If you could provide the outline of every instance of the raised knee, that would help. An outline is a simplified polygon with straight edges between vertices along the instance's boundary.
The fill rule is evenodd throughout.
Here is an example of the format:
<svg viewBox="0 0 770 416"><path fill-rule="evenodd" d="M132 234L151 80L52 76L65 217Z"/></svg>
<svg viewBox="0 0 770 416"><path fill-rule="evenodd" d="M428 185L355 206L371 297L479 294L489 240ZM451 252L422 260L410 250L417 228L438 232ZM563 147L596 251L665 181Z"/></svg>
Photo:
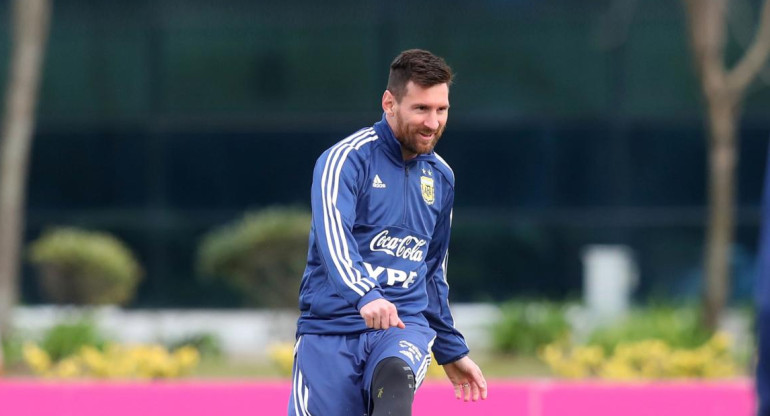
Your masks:
<svg viewBox="0 0 770 416"><path fill-rule="evenodd" d="M414 397L415 384L414 375L411 369L404 360L396 357L390 357L381 361L375 369L373 376L371 388L372 403L374 408L373 416L380 414L387 414L410 415L412 402ZM396 413L378 413L383 410Z"/></svg>

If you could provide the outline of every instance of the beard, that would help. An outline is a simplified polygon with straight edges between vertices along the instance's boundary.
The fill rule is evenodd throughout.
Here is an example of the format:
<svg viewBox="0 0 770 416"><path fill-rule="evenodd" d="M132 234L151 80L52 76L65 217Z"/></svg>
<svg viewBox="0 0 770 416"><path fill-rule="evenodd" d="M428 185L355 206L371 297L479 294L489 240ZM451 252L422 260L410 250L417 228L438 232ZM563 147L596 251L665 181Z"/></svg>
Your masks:
<svg viewBox="0 0 770 416"><path fill-rule="evenodd" d="M418 127L410 125L404 122L398 113L396 113L396 120L397 126L394 130L394 134L396 138L400 143L403 149L415 155L426 154L431 153L438 142L444 130L445 125L441 125L435 130L426 128L423 126ZM427 144L420 134L428 135L433 134L433 138Z"/></svg>

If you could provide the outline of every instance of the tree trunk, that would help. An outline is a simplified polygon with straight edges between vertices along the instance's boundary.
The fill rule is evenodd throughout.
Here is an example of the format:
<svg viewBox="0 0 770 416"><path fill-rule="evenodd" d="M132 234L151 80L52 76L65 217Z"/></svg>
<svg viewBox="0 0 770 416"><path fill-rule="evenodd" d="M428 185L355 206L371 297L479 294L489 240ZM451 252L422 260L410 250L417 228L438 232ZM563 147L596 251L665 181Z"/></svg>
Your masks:
<svg viewBox="0 0 770 416"><path fill-rule="evenodd" d="M697 71L700 76L702 89L707 102L708 114L707 124L709 149L708 161L709 177L708 187L709 201L709 212L705 258L705 280L703 298L703 321L711 331L717 328L719 315L725 306L729 291L731 247L734 231L733 218L735 189L735 172L738 144L737 126L740 118L741 104L748 87L765 64L770 53L770 0L763 1L757 26L755 39L732 69L725 69L726 18L729 5L729 0L684 0L685 9L687 13L691 45Z"/></svg>
<svg viewBox="0 0 770 416"><path fill-rule="evenodd" d="M713 330L717 328L720 313L724 308L729 294L730 256L734 230L734 218L735 176L737 140L736 125L739 117L732 104L733 100L726 98L710 99L708 105L709 118L708 181L708 196L709 204L707 238L706 244L704 299L703 319L707 327Z"/></svg>
<svg viewBox="0 0 770 416"><path fill-rule="evenodd" d="M18 277L21 247L25 220L24 214L27 168L34 126L34 112L50 18L50 0L14 0L12 7L12 55L5 100L5 110L0 147L0 333L7 334L10 328L12 310L18 298Z"/></svg>

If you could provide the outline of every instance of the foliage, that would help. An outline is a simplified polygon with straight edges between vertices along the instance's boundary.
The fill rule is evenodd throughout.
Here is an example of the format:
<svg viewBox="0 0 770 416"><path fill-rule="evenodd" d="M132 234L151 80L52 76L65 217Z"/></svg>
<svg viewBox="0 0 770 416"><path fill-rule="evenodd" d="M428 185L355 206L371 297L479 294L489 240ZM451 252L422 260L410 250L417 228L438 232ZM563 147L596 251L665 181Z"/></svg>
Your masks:
<svg viewBox="0 0 770 416"><path fill-rule="evenodd" d="M49 329L43 336L40 346L53 361L57 361L63 358L71 355L85 346L90 346L100 348L104 347L105 339L98 331L95 325L85 319L84 321L66 324L58 324Z"/></svg>
<svg viewBox="0 0 770 416"><path fill-rule="evenodd" d="M36 374L51 378L82 378L123 379L127 378L140 379L158 379L179 377L189 373L198 365L200 358L199 352L193 347L187 346L171 351L159 345L143 345L125 346L112 343L106 344L103 350L89 345L81 347L76 354L69 355L58 360L54 360L44 349L33 343L26 343L23 350L25 362Z"/></svg>
<svg viewBox="0 0 770 416"><path fill-rule="evenodd" d="M301 209L275 207L256 212L247 213L241 220L212 231L203 238L198 251L198 269L200 274L224 277L232 285L245 293L255 306L284 307L296 307L300 280L306 263L308 234L310 227L311 218L309 213Z"/></svg>
<svg viewBox="0 0 770 416"><path fill-rule="evenodd" d="M717 333L702 345L692 348L676 348L659 339L650 339L632 342L624 342L617 344L610 354L605 354L603 347L596 345L573 346L556 343L549 344L540 351L540 356L551 368L553 372L562 377L576 378L596 377L613 380L663 379L672 378L723 378L737 375L738 367L730 353L731 338L723 333Z"/></svg>
<svg viewBox="0 0 770 416"><path fill-rule="evenodd" d="M169 349L174 350L186 346L194 347L199 352L202 357L209 358L217 358L222 356L222 349L220 341L215 335L207 333L200 333L183 338L167 344Z"/></svg>
<svg viewBox="0 0 770 416"><path fill-rule="evenodd" d="M291 376L292 374L294 355L294 345L290 343L278 343L270 346L268 350L268 354L271 361L283 376Z"/></svg>
<svg viewBox="0 0 770 416"><path fill-rule="evenodd" d="M605 353L612 351L619 343L656 339L660 340L674 348L692 348L702 344L709 339L710 333L702 326L698 312L695 307L683 307L679 308L664 306L633 310L629 315L612 326L597 329L589 336L588 344L602 346Z"/></svg>
<svg viewBox="0 0 770 416"><path fill-rule="evenodd" d="M569 325L565 317L565 306L557 303L544 301L509 301L501 306L502 317L494 326L492 331L494 348L500 352L528 355L534 355L539 347L567 336L569 332Z"/></svg>
<svg viewBox="0 0 770 416"><path fill-rule="evenodd" d="M3 337L0 343L0 354L3 354L0 358L0 373L2 373L4 367L7 369L22 361L22 343L15 337L11 336L9 337Z"/></svg>
<svg viewBox="0 0 770 416"><path fill-rule="evenodd" d="M444 378L445 374L442 367L436 361L435 356L431 352L431 361L426 374L426 378L430 378L434 379L439 378Z"/></svg>
<svg viewBox="0 0 770 416"><path fill-rule="evenodd" d="M42 288L48 298L55 303L88 304L124 304L130 301L133 297L142 273L139 265L131 251L114 236L103 232L92 232L70 227L63 227L50 230L29 246L29 259L39 269Z"/></svg>

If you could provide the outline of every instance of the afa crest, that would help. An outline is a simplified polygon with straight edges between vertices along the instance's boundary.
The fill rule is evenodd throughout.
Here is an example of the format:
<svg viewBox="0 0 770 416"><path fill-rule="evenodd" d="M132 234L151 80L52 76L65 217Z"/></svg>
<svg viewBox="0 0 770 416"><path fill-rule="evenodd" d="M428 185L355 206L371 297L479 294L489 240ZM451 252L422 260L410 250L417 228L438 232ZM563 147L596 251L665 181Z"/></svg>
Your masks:
<svg viewBox="0 0 770 416"><path fill-rule="evenodd" d="M433 178L425 176L421 176L421 190L422 196L427 205L433 205L435 199L434 188L434 183Z"/></svg>

